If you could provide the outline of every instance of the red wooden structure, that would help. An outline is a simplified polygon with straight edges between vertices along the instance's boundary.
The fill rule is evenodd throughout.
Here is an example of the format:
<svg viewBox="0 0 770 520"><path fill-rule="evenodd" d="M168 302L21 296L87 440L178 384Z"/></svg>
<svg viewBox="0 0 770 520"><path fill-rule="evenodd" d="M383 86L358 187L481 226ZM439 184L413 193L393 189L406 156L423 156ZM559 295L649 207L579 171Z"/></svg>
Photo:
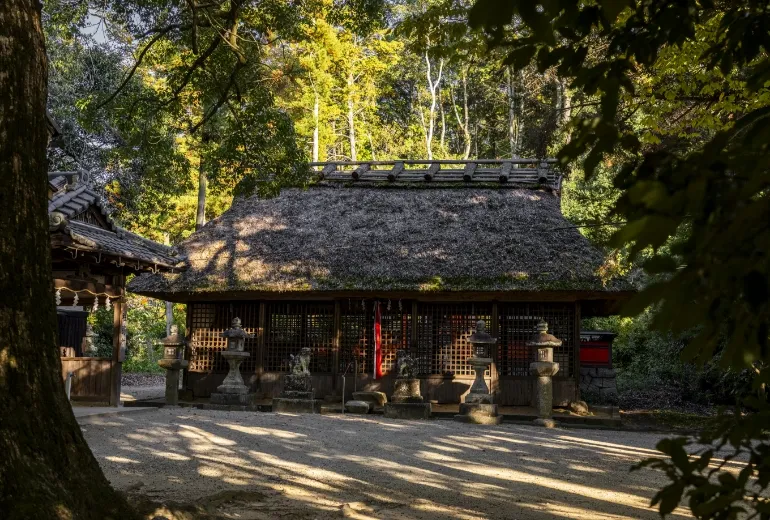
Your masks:
<svg viewBox="0 0 770 520"><path fill-rule="evenodd" d="M612 368L612 343L617 334L607 331L581 331L580 336L580 364L584 367L597 367Z"/></svg>

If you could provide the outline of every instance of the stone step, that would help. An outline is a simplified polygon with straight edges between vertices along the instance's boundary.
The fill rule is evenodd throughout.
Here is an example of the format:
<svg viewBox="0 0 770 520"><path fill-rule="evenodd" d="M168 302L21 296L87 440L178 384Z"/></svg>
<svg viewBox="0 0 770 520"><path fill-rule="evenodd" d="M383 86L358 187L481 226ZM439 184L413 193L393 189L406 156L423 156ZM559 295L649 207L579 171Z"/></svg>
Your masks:
<svg viewBox="0 0 770 520"><path fill-rule="evenodd" d="M470 415L466 415L455 415L454 418L456 421L468 423L472 424L489 425L497 425L501 423L503 418L502 416L492 416Z"/></svg>
<svg viewBox="0 0 770 520"><path fill-rule="evenodd" d="M498 404L474 403L461 403L459 406L459 411L460 415L486 416L491 417L498 415Z"/></svg>
<svg viewBox="0 0 770 520"><path fill-rule="evenodd" d="M369 402L361 400L350 400L345 403L345 408L346 412L354 414L368 414L372 410L372 406Z"/></svg>
<svg viewBox="0 0 770 520"><path fill-rule="evenodd" d="M374 391L362 391L358 392L353 392L353 399L359 401L364 401L372 403L376 407L381 407L385 405L388 401L387 396L384 392Z"/></svg>
<svg viewBox="0 0 770 520"><path fill-rule="evenodd" d="M384 414L386 418L419 420L420 419L427 419L431 418L431 403L387 403L384 407Z"/></svg>

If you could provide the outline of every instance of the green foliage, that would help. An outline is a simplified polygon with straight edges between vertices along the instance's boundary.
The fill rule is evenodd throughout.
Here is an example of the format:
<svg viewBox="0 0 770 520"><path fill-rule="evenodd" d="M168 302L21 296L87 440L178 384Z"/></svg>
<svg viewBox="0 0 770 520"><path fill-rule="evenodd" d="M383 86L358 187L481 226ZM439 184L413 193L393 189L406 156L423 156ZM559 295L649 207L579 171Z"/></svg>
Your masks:
<svg viewBox="0 0 770 520"><path fill-rule="evenodd" d="M524 0L478 0L471 12L471 25L484 28L493 44L509 47L508 61L519 67L534 61L541 71L553 68L571 81L570 86L595 99L599 110L592 116L573 119L571 139L557 154L564 164L580 159L588 176L607 158L622 163L613 185L623 191L611 214L626 222L613 237L615 247L627 247L632 258L643 251L655 254L643 266L653 280L625 311L634 315L654 304L657 308L651 326L679 338L690 333L680 355L707 364L718 352L723 366L756 371L755 389L763 393L768 374L760 370L770 359L770 210L770 106L767 86L770 82L770 10L766 1L749 0L718 3L708 0L638 0L584 2L576 0L558 0L537 4ZM743 507L735 504L746 496L755 514L770 518L770 508L760 495L768 486L770 444L764 432L769 426L764 397L748 404L760 412L725 417L719 434L702 439L719 447L727 443L751 456L737 478L721 465L709 469L714 447L694 459L686 456L684 440L664 440L658 447L668 458L647 463L666 472L672 483L653 498L663 515L671 512L686 495L692 512L700 518L735 518ZM510 23L520 21L530 32L520 38Z"/></svg>
<svg viewBox="0 0 770 520"><path fill-rule="evenodd" d="M653 311L649 309L636 317L590 318L582 326L587 329L609 330L617 334L613 344L613 364L618 372L617 381L621 407L635 408L644 401L643 407L664 409L671 408L684 408L692 404L707 406L722 405L734 406L742 399L752 394L753 370L724 368L721 364L719 353L707 363L699 364L681 360L681 352L694 333L675 335L671 333L653 330L651 324L654 318Z"/></svg>
<svg viewBox="0 0 770 520"><path fill-rule="evenodd" d="M770 483L770 467L767 462L770 452L770 439L767 432L767 426L770 421L770 407L765 400L752 399L746 402L757 410L753 413L741 415L739 408L730 413L721 413L711 427L705 429L697 441L684 437L660 440L656 449L667 455L668 459L650 458L640 463L632 469L651 467L666 473L671 482L654 496L652 503L658 505L662 515L671 513L678 505L682 499L686 499L692 513L698 518L731 519L750 514L766 519L770 512L770 505L764 491ZM736 463L742 468L736 473L726 468Z"/></svg>
<svg viewBox="0 0 770 520"><path fill-rule="evenodd" d="M127 313L126 358L123 364L123 372L163 373L162 369L157 365L157 360L163 357L163 349L158 343L166 334L166 314L165 302L138 296L128 295L127 300L128 308ZM94 327L95 337L95 344L98 349L98 357L111 357L113 349L113 311L101 307L98 311L90 315L89 319ZM173 308L174 322L179 328L180 333L185 334L185 306L181 304L174 304Z"/></svg>

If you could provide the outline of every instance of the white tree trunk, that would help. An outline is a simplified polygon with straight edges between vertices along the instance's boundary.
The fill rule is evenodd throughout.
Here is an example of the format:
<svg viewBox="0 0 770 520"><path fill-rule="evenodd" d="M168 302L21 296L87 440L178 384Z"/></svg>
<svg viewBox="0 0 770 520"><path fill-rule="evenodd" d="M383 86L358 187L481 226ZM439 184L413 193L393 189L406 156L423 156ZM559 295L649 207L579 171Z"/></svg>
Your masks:
<svg viewBox="0 0 770 520"><path fill-rule="evenodd" d="M465 148L463 157L466 161L469 158L471 150L471 136L469 126L469 107L468 102L467 79L467 71L463 70L462 74L463 92L464 123L463 128L465 140Z"/></svg>
<svg viewBox="0 0 770 520"><path fill-rule="evenodd" d="M206 203L207 177L206 175L204 162L203 158L199 158L199 176L197 205L196 222L195 227L196 231L200 229L205 225L206 221L205 209Z"/></svg>
<svg viewBox="0 0 770 520"><path fill-rule="evenodd" d="M562 116L560 120L561 125L566 125L570 122L571 118L571 97L567 89L567 84L564 78L559 78L559 84L561 92L562 104ZM566 142L569 143L570 139L570 135L568 132L566 135Z"/></svg>
<svg viewBox="0 0 770 520"><path fill-rule="evenodd" d="M464 146L463 155L463 159L467 160L470 155L472 144L471 135L469 125L469 112L467 86L467 71L463 70L461 74L463 89L463 116L461 117L454 98L454 94L452 92L452 105L457 122L463 134L463 142Z"/></svg>
<svg viewBox="0 0 770 520"><path fill-rule="evenodd" d="M313 138L312 149L312 162L318 162L319 158L319 104L320 104L318 92L314 90L314 106L313 110L314 124Z"/></svg>
<svg viewBox="0 0 770 520"><path fill-rule="evenodd" d="M430 105L429 115L427 123L426 152L429 160L433 160L432 147L432 142L434 134L436 115L437 94L442 78L444 61L442 57L439 61L439 69L437 78L433 82L430 58L426 50L425 57L427 67L426 72L427 81L431 100Z"/></svg>
<svg viewBox="0 0 770 520"><path fill-rule="evenodd" d="M439 101L438 99L441 121L440 146L441 151L444 157L446 157L446 149L445 142L446 130L446 126L444 106L441 96L441 92L439 89Z"/></svg>
<svg viewBox="0 0 770 520"><path fill-rule="evenodd" d="M515 86L513 68L514 67L510 66L506 69L508 82L508 97L509 105L508 109L509 115L509 141L511 158L516 158L518 155L518 131L516 117Z"/></svg>
<svg viewBox="0 0 770 520"><path fill-rule="evenodd" d="M348 123L351 161L357 161L356 140L354 122L354 104L353 95L354 77L351 70L348 76L347 84L348 88L348 100L347 98L348 111L347 115Z"/></svg>

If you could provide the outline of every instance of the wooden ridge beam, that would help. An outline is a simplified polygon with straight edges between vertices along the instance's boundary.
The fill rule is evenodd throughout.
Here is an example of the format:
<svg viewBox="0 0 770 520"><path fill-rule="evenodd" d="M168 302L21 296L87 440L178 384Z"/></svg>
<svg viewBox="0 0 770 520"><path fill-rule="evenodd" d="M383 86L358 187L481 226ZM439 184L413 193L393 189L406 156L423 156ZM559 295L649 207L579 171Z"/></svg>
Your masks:
<svg viewBox="0 0 770 520"><path fill-rule="evenodd" d="M352 172L352 176L354 180L359 180L362 175L370 169L370 163L366 163L361 165Z"/></svg>
<svg viewBox="0 0 770 520"><path fill-rule="evenodd" d="M438 173L441 167L440 163L436 162L433 162L428 169L424 176L425 181L431 181L435 175L437 173Z"/></svg>
<svg viewBox="0 0 770 520"><path fill-rule="evenodd" d="M463 180L466 182L471 182L473 178L477 165L473 162L468 162L465 166L463 173Z"/></svg>
<svg viewBox="0 0 770 520"><path fill-rule="evenodd" d="M399 175L404 171L405 167L404 162L396 162L392 170L388 173L387 178L389 182L395 182Z"/></svg>

